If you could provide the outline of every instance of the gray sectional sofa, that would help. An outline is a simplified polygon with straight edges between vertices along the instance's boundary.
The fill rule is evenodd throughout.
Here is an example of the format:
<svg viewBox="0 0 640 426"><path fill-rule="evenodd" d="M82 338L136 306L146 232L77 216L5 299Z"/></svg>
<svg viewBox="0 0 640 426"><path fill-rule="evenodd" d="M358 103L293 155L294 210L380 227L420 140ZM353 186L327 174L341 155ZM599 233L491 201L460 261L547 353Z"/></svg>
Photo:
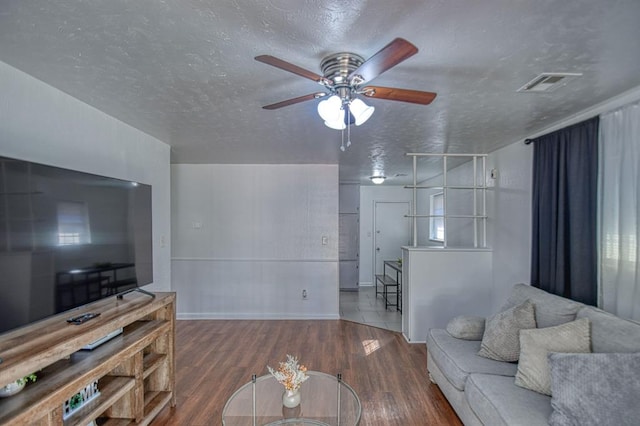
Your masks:
<svg viewBox="0 0 640 426"><path fill-rule="evenodd" d="M465 425L521 425L525 426L547 425L553 410L550 397L515 385L514 378L518 369L518 363L496 361L478 355L481 345L481 340L465 340L456 338L443 329L430 329L426 342L428 354L427 365L431 381L437 384ZM535 305L535 318L538 328L555 326L583 318L590 319L592 352L611 353L640 353L640 323L625 320L590 306L547 293L539 289L523 284L517 284L513 288L508 300L501 311L529 300ZM634 380L640 382L640 371Z"/></svg>

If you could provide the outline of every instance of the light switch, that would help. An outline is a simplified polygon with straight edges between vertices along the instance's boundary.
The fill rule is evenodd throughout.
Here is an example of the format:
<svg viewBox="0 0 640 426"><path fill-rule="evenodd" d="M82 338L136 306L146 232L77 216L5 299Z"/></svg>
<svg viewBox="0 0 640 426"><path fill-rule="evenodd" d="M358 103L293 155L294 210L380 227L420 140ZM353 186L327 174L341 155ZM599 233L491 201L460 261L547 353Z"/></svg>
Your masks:
<svg viewBox="0 0 640 426"><path fill-rule="evenodd" d="M327 245L328 243L328 237L326 236L322 236L322 245Z"/></svg>

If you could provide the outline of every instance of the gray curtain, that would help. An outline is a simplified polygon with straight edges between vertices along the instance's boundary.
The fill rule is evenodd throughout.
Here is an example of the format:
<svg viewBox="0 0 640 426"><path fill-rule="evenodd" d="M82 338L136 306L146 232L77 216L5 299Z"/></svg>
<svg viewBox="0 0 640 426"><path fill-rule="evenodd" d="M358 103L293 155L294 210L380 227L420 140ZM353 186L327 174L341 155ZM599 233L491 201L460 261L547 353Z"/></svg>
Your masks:
<svg viewBox="0 0 640 426"><path fill-rule="evenodd" d="M598 162L598 138L599 116L594 118L534 139L532 237L532 259L531 284L554 294L592 305L597 304L597 184Z"/></svg>

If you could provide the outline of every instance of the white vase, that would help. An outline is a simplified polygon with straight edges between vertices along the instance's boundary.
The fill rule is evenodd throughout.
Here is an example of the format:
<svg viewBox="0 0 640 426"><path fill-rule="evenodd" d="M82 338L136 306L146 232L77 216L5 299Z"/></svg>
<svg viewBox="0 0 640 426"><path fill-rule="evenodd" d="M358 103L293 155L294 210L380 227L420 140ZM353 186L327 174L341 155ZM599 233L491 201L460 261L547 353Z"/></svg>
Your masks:
<svg viewBox="0 0 640 426"><path fill-rule="evenodd" d="M298 389L294 390L286 390L283 394L282 401L283 399L283 405L288 408L293 408L297 407L300 403L301 399L300 393Z"/></svg>
<svg viewBox="0 0 640 426"><path fill-rule="evenodd" d="M17 382L10 383L5 386L0 388L0 398L8 397L18 393L19 392L24 388L26 383L21 383L21 384L16 381Z"/></svg>

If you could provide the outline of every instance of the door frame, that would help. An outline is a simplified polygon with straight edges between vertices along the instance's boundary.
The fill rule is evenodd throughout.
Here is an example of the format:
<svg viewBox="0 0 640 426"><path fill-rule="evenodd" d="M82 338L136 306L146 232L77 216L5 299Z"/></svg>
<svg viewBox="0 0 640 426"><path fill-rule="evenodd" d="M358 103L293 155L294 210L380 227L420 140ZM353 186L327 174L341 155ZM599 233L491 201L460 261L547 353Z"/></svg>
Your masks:
<svg viewBox="0 0 640 426"><path fill-rule="evenodd" d="M377 209L377 204L406 204L408 208L406 213L411 214L412 202L408 200L398 201L373 200L373 206L372 213L373 211L372 232L372 245L371 249L372 257L372 275L373 283L375 286L375 281L377 261L376 251L377 239L377 234L376 230L377 226L377 219L376 215ZM410 244L412 233L412 221L407 218L408 226L408 234L409 240L408 244Z"/></svg>

